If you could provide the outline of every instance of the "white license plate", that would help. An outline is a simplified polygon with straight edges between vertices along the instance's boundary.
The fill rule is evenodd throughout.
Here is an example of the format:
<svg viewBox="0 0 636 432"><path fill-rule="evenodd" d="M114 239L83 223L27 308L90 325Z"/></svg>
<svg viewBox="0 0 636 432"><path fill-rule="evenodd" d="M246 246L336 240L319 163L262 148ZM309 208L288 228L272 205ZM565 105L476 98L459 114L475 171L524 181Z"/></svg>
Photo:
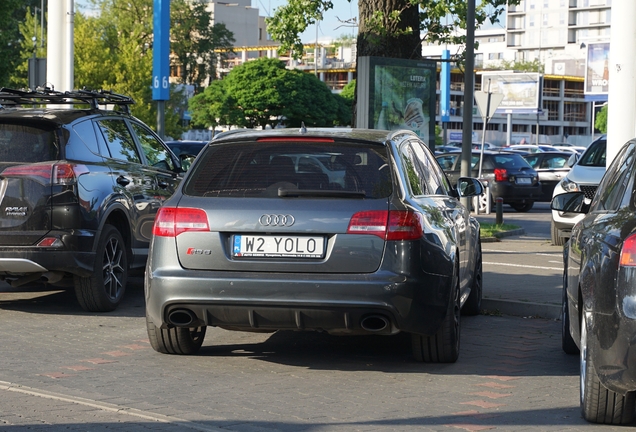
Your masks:
<svg viewBox="0 0 636 432"><path fill-rule="evenodd" d="M530 184L532 183L531 178L523 177L517 177L516 179L516 183L519 184Z"/></svg>
<svg viewBox="0 0 636 432"><path fill-rule="evenodd" d="M265 236L243 235L235 235L233 243L233 257L262 257L309 258L323 258L324 254L324 237L288 236Z"/></svg>

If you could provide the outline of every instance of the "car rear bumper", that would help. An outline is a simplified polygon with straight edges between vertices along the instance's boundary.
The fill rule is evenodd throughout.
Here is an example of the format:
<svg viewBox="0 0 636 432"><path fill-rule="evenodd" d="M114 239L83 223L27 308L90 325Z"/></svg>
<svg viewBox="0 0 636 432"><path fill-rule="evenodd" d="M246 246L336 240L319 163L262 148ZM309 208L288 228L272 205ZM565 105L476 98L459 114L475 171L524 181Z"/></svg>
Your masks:
<svg viewBox="0 0 636 432"><path fill-rule="evenodd" d="M165 271L146 272L145 289L147 313L158 328L179 325L189 327L204 326L217 326L234 330L259 331L286 329L325 331L334 334L392 334L402 331L430 335L437 331L446 313L450 295L451 277L432 275L414 278L383 271L371 274L349 275L300 274L198 271L172 270ZM177 321L189 314L194 321L187 323Z"/></svg>
<svg viewBox="0 0 636 432"><path fill-rule="evenodd" d="M490 182L491 194L494 199L501 197L504 201L504 203L519 203L529 201L535 201L540 199L542 193L540 184L532 186L521 186L506 182Z"/></svg>

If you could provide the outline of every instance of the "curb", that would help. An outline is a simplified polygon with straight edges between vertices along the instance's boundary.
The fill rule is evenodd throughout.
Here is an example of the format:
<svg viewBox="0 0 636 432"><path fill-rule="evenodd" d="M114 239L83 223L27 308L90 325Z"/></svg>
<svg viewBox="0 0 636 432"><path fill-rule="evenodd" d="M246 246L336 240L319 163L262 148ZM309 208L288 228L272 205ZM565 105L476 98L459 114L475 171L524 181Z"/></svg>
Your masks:
<svg viewBox="0 0 636 432"><path fill-rule="evenodd" d="M482 243L497 242L499 242L501 238L505 238L505 237L521 235L525 234L525 229L521 228L518 228L520 229L516 229L502 232L492 235L494 236L481 237L481 239Z"/></svg>
<svg viewBox="0 0 636 432"><path fill-rule="evenodd" d="M561 314L561 306L557 305L531 302L523 302L512 300L507 300L482 298L481 307L482 311L496 312L496 311L502 314L525 317L539 317L549 319L560 320Z"/></svg>

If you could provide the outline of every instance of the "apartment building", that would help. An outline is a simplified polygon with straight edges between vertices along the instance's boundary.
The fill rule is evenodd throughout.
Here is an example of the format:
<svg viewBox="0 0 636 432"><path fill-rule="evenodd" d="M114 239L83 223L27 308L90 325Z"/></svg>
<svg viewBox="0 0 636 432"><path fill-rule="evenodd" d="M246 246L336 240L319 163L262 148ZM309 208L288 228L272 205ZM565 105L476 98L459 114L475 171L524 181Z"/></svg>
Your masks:
<svg viewBox="0 0 636 432"><path fill-rule="evenodd" d="M501 68L502 62L539 60L544 66L540 114L521 114L513 116L512 131L516 136L526 136L534 141L538 133L541 141L561 141L568 136L572 142L578 137L585 142L592 133L592 122L600 105L586 98L584 83L587 44L609 40L611 12L611 0L522 0L519 5L510 6L501 25L476 31L475 76L475 90L481 90L481 72ZM355 46L339 46L330 42L308 45L300 62L278 54L277 43L269 39L264 19L252 5L250 0L234 0L230 3L209 0L207 9L213 14L214 22L222 22L236 35L235 57L219 69L226 72L236 65L257 57L279 57L291 67L317 74L335 93L356 77ZM448 130L462 130L464 102L463 72L455 67L451 79L451 121L447 124ZM507 116L496 115L490 120L487 130L488 141L501 142L507 134ZM425 45L422 51L423 56L431 59L440 58L442 49L449 49L452 55L462 48L457 46ZM474 114L473 129L480 133L484 125L474 104L471 108Z"/></svg>

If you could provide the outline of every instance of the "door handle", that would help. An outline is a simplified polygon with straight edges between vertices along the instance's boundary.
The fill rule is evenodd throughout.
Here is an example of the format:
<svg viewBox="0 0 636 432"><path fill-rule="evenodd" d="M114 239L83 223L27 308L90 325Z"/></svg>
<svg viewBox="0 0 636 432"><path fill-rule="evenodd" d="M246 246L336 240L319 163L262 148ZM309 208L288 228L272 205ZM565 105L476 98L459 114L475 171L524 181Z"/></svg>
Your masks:
<svg viewBox="0 0 636 432"><path fill-rule="evenodd" d="M116 182L120 185L123 186L128 186L126 185L130 184L130 180L122 175L121 175L117 178Z"/></svg>

